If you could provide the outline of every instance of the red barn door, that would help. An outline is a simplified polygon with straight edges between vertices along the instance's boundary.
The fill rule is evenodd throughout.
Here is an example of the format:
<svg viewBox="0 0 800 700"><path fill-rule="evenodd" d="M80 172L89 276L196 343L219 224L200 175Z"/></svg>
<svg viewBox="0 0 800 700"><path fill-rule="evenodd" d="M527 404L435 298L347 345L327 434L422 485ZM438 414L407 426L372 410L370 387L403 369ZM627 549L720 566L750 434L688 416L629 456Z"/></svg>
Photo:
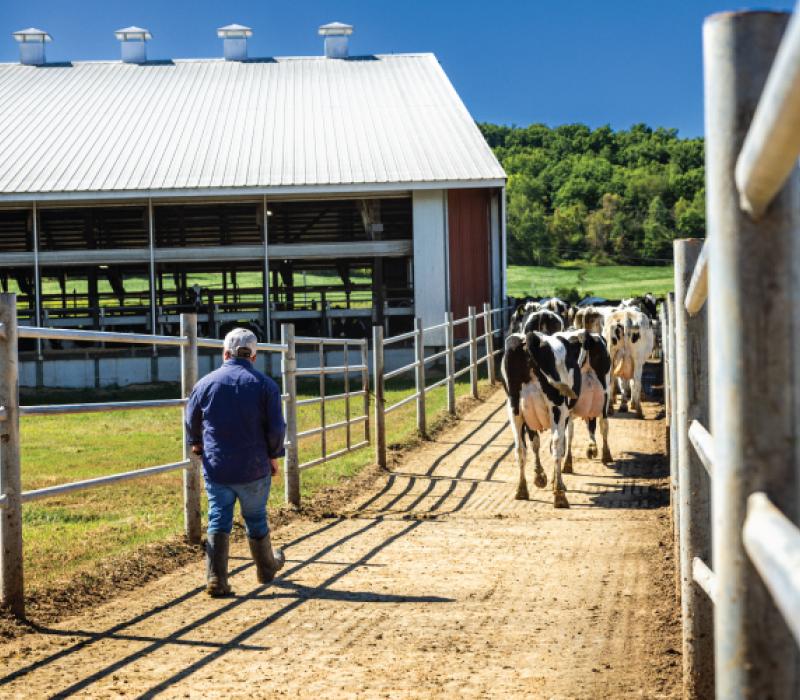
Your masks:
<svg viewBox="0 0 800 700"><path fill-rule="evenodd" d="M449 264L451 309L455 319L466 317L469 306L475 306L480 313L484 302L490 301L490 189L457 189L448 191ZM464 337L467 331L467 325L456 326L457 336Z"/></svg>

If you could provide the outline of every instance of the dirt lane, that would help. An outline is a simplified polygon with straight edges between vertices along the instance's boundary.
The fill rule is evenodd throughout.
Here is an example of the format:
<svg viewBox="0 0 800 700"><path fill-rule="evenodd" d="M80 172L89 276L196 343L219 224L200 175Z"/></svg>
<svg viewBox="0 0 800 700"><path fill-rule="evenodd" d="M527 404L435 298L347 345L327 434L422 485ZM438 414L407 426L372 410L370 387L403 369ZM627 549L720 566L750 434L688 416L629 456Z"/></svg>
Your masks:
<svg viewBox="0 0 800 700"><path fill-rule="evenodd" d="M201 593L202 569L194 564L98 609L0 647L0 696L165 697L409 697L678 698L681 662L674 600L665 465L658 452L663 442L663 423L654 419L658 406L645 405L648 420L613 419L610 436L616 463L609 468L585 458L586 427L577 426L575 474L565 476L572 509L553 511L550 491L533 489L530 471L531 502L514 501L517 475L500 391L448 431L405 459L403 465L335 516L318 522L296 521L278 532L275 539L286 545L288 564L281 578L269 587L258 586L244 548L234 550L234 598L213 601Z"/></svg>

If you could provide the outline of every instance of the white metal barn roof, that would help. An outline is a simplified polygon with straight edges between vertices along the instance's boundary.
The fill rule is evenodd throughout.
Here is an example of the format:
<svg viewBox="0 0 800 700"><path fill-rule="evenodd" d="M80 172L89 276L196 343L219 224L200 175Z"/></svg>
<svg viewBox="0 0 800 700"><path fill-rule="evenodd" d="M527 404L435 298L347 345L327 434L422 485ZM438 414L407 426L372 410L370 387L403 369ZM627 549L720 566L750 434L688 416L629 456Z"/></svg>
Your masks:
<svg viewBox="0 0 800 700"><path fill-rule="evenodd" d="M229 61L220 59L162 61L137 66L116 61L33 66L0 63L0 200L16 200L181 195L354 191L424 187L502 184L505 174L433 54L382 55L342 60L314 57Z"/></svg>

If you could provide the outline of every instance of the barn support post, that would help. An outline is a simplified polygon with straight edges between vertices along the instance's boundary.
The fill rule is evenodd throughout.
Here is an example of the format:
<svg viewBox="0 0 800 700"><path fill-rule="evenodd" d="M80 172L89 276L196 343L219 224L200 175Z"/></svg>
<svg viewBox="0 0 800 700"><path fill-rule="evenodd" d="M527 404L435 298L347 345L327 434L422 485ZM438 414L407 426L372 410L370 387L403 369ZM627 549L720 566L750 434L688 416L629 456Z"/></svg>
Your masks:
<svg viewBox="0 0 800 700"><path fill-rule="evenodd" d="M373 325L373 379L375 426L375 456L377 464L382 468L386 468L387 463L385 426L384 371L384 334L382 325Z"/></svg>
<svg viewBox="0 0 800 700"><path fill-rule="evenodd" d="M683 697L688 700L702 700L714 696L713 603L693 578L693 562L696 557L709 564L711 551L710 514L710 486L708 474L688 438L688 429L693 419L708 426L708 367L706 313L704 309L694 317L689 316L684 301L703 242L699 238L674 241L675 306L676 384L675 391L676 419L673 430L676 435L679 492L678 507L681 526L679 533L680 554L683 661Z"/></svg>
<svg viewBox="0 0 800 700"><path fill-rule="evenodd" d="M34 200L32 207L32 230L34 261L34 289L35 311L34 317L36 326L42 326L42 303L41 268L39 256L40 237L39 230L39 213L37 204ZM41 338L36 338L37 387L43 386L43 379L39 381L39 375L43 374L43 346Z"/></svg>
<svg viewBox="0 0 800 700"><path fill-rule="evenodd" d="M294 324L281 324L281 344L287 347L282 354L282 366L283 392L285 399L286 443L284 462L285 503L296 507L300 506L299 448L297 434L297 394L296 371L297 365L296 354L295 333Z"/></svg>
<svg viewBox="0 0 800 700"><path fill-rule="evenodd" d="M475 306L468 306L468 313L469 351L469 357L471 394L473 398L478 398L478 375L477 352L477 334L476 311Z"/></svg>
<svg viewBox="0 0 800 700"><path fill-rule="evenodd" d="M445 315L446 361L447 389L447 410L452 415L456 415L455 384L455 366L453 314L449 310Z"/></svg>
<svg viewBox="0 0 800 700"><path fill-rule="evenodd" d="M710 341L711 433L716 438L712 484L713 568L716 577L715 642L717 697L735 700L750 698L786 699L800 697L800 669L798 650L787 625L743 548L742 532L748 495L761 490L791 520L798 523L800 426L797 372L800 365L800 307L797 303L795 282L800 276L800 242L797 237L798 168L757 223L742 212L735 180L735 165L789 16L778 12L717 13L706 20L703 28L705 95L708 264L708 312Z"/></svg>
<svg viewBox="0 0 800 700"><path fill-rule="evenodd" d="M676 352L675 325L675 295L671 291L667 296L667 324L670 330L668 341L666 347L669 360L668 364L670 393L670 445L669 449L670 463L670 495L674 536L673 540L674 582L676 599L680 602L681 584L680 529L681 525L679 503L679 476L677 459L676 406L676 398L675 393L677 382L675 356Z"/></svg>
<svg viewBox="0 0 800 700"><path fill-rule="evenodd" d="M157 334L158 314L157 301L155 253L155 233L153 204L151 199L148 199L148 230L149 252L149 267L150 309L151 331L153 335ZM153 344L153 356L157 355L157 346Z"/></svg>
<svg viewBox="0 0 800 700"><path fill-rule="evenodd" d="M263 280L263 320L266 336L267 343L272 343L270 287L269 262L269 231L268 220L269 212L267 199L265 195L262 200L263 222L264 259Z"/></svg>
<svg viewBox="0 0 800 700"><path fill-rule="evenodd" d="M19 428L18 352L16 296L12 293L2 293L0 297L0 407L4 407L4 419L0 420L0 493L5 498L0 510L0 585L2 602L15 616L24 617L23 554Z"/></svg>
<svg viewBox="0 0 800 700"><path fill-rule="evenodd" d="M199 543L201 539L201 492L202 488L199 458L193 454L187 440L186 429L183 425L183 452L184 460L190 460L190 465L184 468L183 476L184 516L185 533L188 541L192 543ZM187 399L198 380L199 372L198 368L197 315L183 313L180 317L180 334L187 339L186 345L181 346L181 368L182 398ZM184 416L186 412L186 406L184 406Z"/></svg>
<svg viewBox="0 0 800 700"><path fill-rule="evenodd" d="M485 345L487 360L487 366L488 380L492 386L496 383L496 371L494 356L494 343L493 332L492 309L490 303L484 303L483 307L484 319Z"/></svg>
<svg viewBox="0 0 800 700"><path fill-rule="evenodd" d="M363 368L361 373L362 377L363 405L363 415L365 416L364 425L364 440L370 443L371 439L370 418L370 403L369 390L370 386L369 373L369 359L368 344L365 338L360 347L360 360Z"/></svg>
<svg viewBox="0 0 800 700"><path fill-rule="evenodd" d="M417 396L416 400L417 428L419 435L424 437L426 433L425 373L424 331L422 318L416 316L415 321L414 347L415 351L415 383Z"/></svg>

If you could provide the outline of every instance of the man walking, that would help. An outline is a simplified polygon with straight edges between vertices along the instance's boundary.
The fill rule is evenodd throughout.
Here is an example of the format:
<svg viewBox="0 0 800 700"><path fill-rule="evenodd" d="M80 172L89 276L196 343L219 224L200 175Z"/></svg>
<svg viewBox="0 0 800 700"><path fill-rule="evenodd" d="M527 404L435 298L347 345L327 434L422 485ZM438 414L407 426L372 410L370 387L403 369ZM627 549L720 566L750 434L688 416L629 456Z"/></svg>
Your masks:
<svg viewBox="0 0 800 700"><path fill-rule="evenodd" d="M269 583L286 561L282 551L272 552L266 509L272 477L277 474L278 458L284 455L285 424L281 410L281 393L274 381L253 367L258 341L251 331L238 327L228 333L224 340L224 361L222 366L202 378L192 390L187 406L186 419L187 440L195 454L201 455L209 506L206 553L207 563L207 593L213 597L228 595L232 593L227 577L229 538L232 529L234 505L238 498L245 523L251 555L255 563L259 583Z"/></svg>

